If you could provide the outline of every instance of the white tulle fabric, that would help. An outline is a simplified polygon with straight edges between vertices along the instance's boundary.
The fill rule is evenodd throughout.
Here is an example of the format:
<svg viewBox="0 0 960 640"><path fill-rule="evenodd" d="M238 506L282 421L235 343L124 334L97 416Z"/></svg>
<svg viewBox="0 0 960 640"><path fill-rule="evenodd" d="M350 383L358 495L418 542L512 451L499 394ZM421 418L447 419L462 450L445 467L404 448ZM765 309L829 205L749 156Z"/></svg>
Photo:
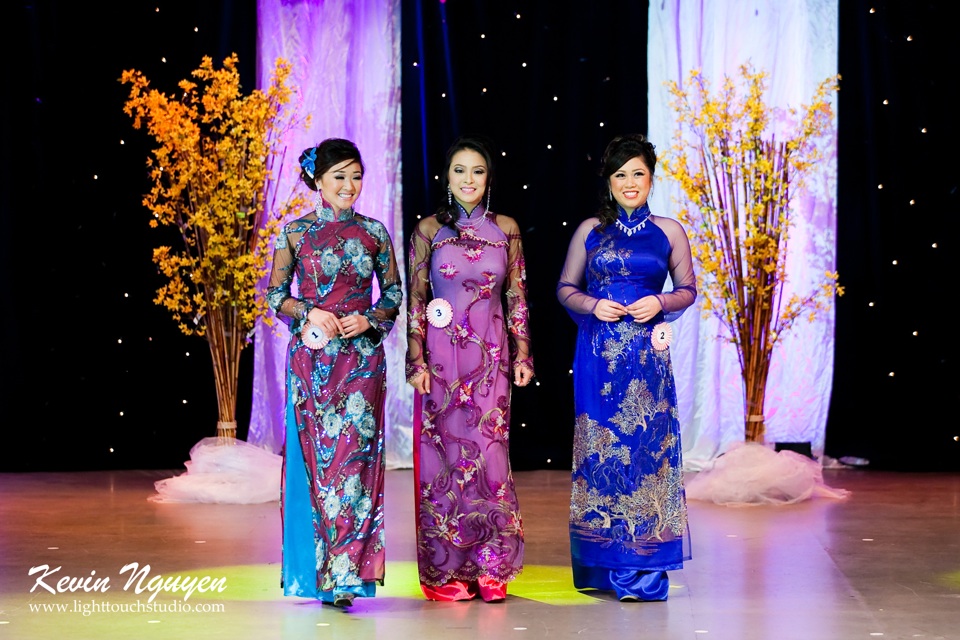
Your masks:
<svg viewBox="0 0 960 640"><path fill-rule="evenodd" d="M211 437L200 440L190 451L190 460L185 463L187 473L155 482L156 494L150 497L150 501L166 503L206 503L255 504L280 500L280 490L282 457L276 454L242 440Z"/></svg>
<svg viewBox="0 0 960 640"><path fill-rule="evenodd" d="M685 482L686 499L712 502L727 506L753 506L775 504L791 504L814 498L845 499L851 494L848 490L829 487L824 483L821 464L809 457L787 450L777 452L762 444L748 442L737 444L724 454L716 459L710 469L699 472Z"/></svg>

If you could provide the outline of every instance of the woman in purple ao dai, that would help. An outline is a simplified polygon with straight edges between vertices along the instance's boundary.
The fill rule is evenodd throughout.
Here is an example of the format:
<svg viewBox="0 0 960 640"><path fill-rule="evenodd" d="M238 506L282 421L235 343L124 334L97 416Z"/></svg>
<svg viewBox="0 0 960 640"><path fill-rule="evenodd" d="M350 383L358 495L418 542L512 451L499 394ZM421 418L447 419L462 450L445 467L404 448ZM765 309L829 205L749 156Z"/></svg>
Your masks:
<svg viewBox="0 0 960 640"><path fill-rule="evenodd" d="M522 570L523 544L521 517L509 461L510 383L525 387L533 378L525 287L525 268L519 228L514 219L488 210L493 157L482 139L459 138L448 151L443 179L448 202L435 214L420 221L411 237L408 333L407 379L415 387L415 433L420 432L414 451L419 579L427 599L449 601L480 597L486 601L504 600L508 583Z"/></svg>

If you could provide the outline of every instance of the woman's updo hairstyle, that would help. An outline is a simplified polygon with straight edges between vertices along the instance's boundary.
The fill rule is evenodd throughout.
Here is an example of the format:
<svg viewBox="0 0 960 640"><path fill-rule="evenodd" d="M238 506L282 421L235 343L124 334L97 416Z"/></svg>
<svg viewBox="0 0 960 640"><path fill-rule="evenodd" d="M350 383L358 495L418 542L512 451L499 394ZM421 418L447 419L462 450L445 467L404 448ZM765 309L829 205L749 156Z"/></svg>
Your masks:
<svg viewBox="0 0 960 640"><path fill-rule="evenodd" d="M599 196L600 204L598 215L601 221L601 228L615 221L619 214L616 201L610 195L609 178L626 163L633 158L640 157L651 172L651 182L654 176L657 159L654 144L648 141L644 134L628 134L613 138L608 144L602 157L599 175L603 178Z"/></svg>
<svg viewBox="0 0 960 640"><path fill-rule="evenodd" d="M473 135L464 135L457 138L450 146L447 151L443 171L441 177L441 193L442 201L436 213L437 220L445 225L454 226L460 215L460 207L449 195L449 171L455 154L463 150L473 150L482 156L487 167L486 194L490 193L495 175L493 161L492 146L489 140L483 136Z"/></svg>
<svg viewBox="0 0 960 640"><path fill-rule="evenodd" d="M306 184L308 188L314 191L318 190L317 182L324 173L334 166L350 160L360 163L361 174L365 172L363 162L357 146L349 140L338 138L330 138L322 141L319 145L305 149L299 157L300 173L301 180Z"/></svg>

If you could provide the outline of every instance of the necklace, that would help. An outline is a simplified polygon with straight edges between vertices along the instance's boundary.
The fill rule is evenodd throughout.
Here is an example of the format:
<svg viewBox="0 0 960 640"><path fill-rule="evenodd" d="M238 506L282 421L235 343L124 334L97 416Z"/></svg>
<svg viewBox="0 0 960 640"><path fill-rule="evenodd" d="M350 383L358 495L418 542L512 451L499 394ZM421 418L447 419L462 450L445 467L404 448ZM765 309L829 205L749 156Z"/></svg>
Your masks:
<svg viewBox="0 0 960 640"><path fill-rule="evenodd" d="M619 217L616 220L616 224L619 229L628 236L631 236L635 233L644 228L649 219L651 214L649 209L641 221L634 226L629 227L623 223Z"/></svg>
<svg viewBox="0 0 960 640"><path fill-rule="evenodd" d="M455 223L458 228L462 230L468 230L473 231L477 230L484 225L487 219L485 212L481 217L480 222L473 224L462 224L459 218Z"/></svg>

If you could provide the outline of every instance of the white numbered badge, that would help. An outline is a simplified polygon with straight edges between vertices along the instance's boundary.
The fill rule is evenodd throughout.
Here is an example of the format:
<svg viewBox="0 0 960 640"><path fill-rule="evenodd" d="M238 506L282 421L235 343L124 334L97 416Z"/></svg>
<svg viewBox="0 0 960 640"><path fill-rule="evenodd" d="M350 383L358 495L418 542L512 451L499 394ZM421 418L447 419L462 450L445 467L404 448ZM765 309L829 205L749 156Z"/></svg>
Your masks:
<svg viewBox="0 0 960 640"><path fill-rule="evenodd" d="M325 333L320 327L309 322L306 322L301 332L301 337L304 345L311 349L322 349L330 341Z"/></svg>
<svg viewBox="0 0 960 640"><path fill-rule="evenodd" d="M673 337L673 333L671 325L665 321L653 326L651 340L653 348L659 351L667 349L672 341Z"/></svg>
<svg viewBox="0 0 960 640"><path fill-rule="evenodd" d="M453 315L452 305L444 299L440 298L434 298L427 306L426 312L428 321L436 328L443 328L447 326L451 323Z"/></svg>

